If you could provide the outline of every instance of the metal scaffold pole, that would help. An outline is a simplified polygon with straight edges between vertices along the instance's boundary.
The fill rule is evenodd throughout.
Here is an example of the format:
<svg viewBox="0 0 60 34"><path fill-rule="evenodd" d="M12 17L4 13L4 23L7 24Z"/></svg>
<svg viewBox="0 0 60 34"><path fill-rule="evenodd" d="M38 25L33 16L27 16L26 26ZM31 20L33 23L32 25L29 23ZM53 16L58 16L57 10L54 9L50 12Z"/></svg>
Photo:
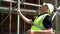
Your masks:
<svg viewBox="0 0 60 34"><path fill-rule="evenodd" d="M58 15L57 13L56 16L56 34L58 34ZM55 11L56 9L58 14L58 12L57 8L58 6L58 2L59 1L55 0L55 9L56 7Z"/></svg>
<svg viewBox="0 0 60 34"><path fill-rule="evenodd" d="M17 34L21 34L19 33L20 31L20 14L18 13L17 18L18 18L17 21ZM18 12L19 12L21 12L20 11L20 0L18 0Z"/></svg>
<svg viewBox="0 0 60 34"><path fill-rule="evenodd" d="M26 34L25 30L26 31L25 27L26 28L25 24L26 26L26 24L24 21L24 33L22 34ZM22 3L21 4L23 4L24 1L25 2L27 0L23 0L21 1ZM25 5L24 5L24 9L26 9ZM26 13L25 11L25 15L26 17Z"/></svg>
<svg viewBox="0 0 60 34"><path fill-rule="evenodd" d="M9 29L9 34L11 34L11 23L12 13L11 15L12 7L12 2L10 2L10 13L9 11L10 18ZM11 1L13 0L9 0Z"/></svg>
<svg viewBox="0 0 60 34"><path fill-rule="evenodd" d="M39 9L40 11L40 7L38 7L39 15L40 13ZM40 5L40 0L38 0L38 4Z"/></svg>

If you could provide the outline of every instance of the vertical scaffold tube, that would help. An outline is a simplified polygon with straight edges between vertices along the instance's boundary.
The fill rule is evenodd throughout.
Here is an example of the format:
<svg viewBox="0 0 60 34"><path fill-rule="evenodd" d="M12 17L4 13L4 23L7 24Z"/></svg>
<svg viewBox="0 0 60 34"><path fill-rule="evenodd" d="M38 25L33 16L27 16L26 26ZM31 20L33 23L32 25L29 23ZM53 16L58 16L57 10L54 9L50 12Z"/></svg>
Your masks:
<svg viewBox="0 0 60 34"><path fill-rule="evenodd" d="M40 11L40 7L38 7L39 15L40 13L39 9ZM40 0L38 0L38 4L40 5Z"/></svg>
<svg viewBox="0 0 60 34"><path fill-rule="evenodd" d="M58 34L58 15L57 13L56 16L56 34ZM58 4L57 0L55 0L55 7L56 9L54 10L57 10ZM58 13L58 11L56 12Z"/></svg>
<svg viewBox="0 0 60 34"><path fill-rule="evenodd" d="M26 31L25 27L26 29L26 23L24 22L24 33L22 34L26 34L26 33L25 30ZM22 0L22 5L23 3L24 2L27 0ZM24 4L24 9L26 9L26 6ZM25 11L25 15L26 17L26 13Z"/></svg>
<svg viewBox="0 0 60 34"><path fill-rule="evenodd" d="M11 18L12 14L11 16L12 6L12 2L10 2L10 14L9 12L10 18L9 29L9 34L11 34ZM11 1L13 0L9 0Z"/></svg>
<svg viewBox="0 0 60 34"><path fill-rule="evenodd" d="M20 16L18 12L17 19L18 17L17 22L17 34L21 34L19 33L20 31ZM20 13L20 0L18 0L18 10Z"/></svg>

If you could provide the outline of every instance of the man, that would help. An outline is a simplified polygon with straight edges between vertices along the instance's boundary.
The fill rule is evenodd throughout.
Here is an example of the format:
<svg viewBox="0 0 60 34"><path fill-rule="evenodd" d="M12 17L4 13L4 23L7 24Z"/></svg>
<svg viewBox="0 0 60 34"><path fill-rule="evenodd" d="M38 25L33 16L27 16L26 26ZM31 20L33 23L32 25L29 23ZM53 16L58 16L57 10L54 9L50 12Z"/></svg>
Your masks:
<svg viewBox="0 0 60 34"><path fill-rule="evenodd" d="M48 3L43 3L45 4L40 7L41 14L38 16L33 20L34 19L29 19L24 16L21 12L19 12L21 17L25 22L29 24L33 24L30 31L29 29L28 32L30 34L52 34L53 32L52 25L51 21L52 22L50 15L54 9L54 6L52 4Z"/></svg>

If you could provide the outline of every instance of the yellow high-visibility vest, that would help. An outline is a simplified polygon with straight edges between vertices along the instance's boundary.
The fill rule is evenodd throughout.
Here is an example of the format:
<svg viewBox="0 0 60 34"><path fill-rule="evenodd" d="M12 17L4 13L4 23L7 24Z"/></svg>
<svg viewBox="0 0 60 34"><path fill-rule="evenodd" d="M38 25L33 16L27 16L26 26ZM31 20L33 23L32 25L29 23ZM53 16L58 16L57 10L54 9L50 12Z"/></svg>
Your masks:
<svg viewBox="0 0 60 34"><path fill-rule="evenodd" d="M50 14L45 14L43 15L42 15L38 17L36 17L33 24L31 28L31 30L41 30L45 29L44 25L42 23L44 19L47 15L48 15Z"/></svg>

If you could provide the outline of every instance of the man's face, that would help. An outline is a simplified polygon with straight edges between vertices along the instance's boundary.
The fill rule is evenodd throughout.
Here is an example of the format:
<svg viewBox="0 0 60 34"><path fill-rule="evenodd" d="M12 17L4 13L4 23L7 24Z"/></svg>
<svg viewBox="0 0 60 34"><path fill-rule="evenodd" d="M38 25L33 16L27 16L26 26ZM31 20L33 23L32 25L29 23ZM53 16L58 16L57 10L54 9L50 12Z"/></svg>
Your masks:
<svg viewBox="0 0 60 34"><path fill-rule="evenodd" d="M40 8L41 13L42 12L46 12L44 11L48 10L48 6L42 5Z"/></svg>

